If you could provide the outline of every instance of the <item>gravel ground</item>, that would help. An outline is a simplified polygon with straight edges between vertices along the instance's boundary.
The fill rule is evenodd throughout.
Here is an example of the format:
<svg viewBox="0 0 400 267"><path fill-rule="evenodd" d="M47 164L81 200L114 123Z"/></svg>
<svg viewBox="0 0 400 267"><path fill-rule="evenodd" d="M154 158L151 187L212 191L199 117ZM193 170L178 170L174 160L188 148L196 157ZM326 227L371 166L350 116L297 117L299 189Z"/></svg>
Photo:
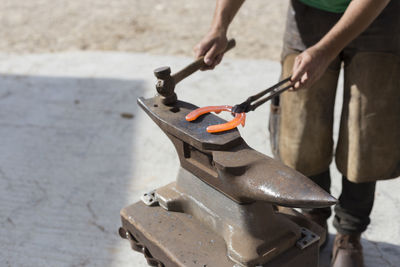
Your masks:
<svg viewBox="0 0 400 267"><path fill-rule="evenodd" d="M165 55L179 55L192 56L192 48L208 30L212 18L215 1L211 0L181 0L167 1L145 0L73 0L69 1L59 0L32 0L28 1L0 0L0 51L16 53L34 53L55 52L73 50L99 50L141 52ZM285 16L288 0L253 0L246 1L230 28L229 35L237 40L237 48L231 52L234 57L272 59L278 61L281 47Z"/></svg>

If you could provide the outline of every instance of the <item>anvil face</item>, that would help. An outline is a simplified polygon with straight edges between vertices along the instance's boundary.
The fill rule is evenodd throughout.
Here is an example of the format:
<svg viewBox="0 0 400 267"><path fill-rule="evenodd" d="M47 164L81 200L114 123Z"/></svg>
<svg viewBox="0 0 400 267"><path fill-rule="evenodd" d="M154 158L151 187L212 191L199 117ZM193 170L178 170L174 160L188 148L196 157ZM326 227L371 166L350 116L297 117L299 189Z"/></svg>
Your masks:
<svg viewBox="0 0 400 267"><path fill-rule="evenodd" d="M170 134L178 138L199 150L227 150L242 142L239 131L235 129L219 134L211 134L206 131L206 127L209 125L224 123L226 121L212 114L205 115L192 122L186 121L185 116L198 107L192 104L178 100L173 106L166 106L161 102L159 96L147 99L139 98L138 103L142 108L165 133Z"/></svg>
<svg viewBox="0 0 400 267"><path fill-rule="evenodd" d="M306 208L317 208L330 206L336 203L336 199L322 189L305 176L275 160L256 151L246 144L236 129L217 134L207 133L206 128L210 125L224 123L224 120L212 114L204 115L194 122L187 122L184 116L198 107L186 102L178 101L172 106L165 106L157 96L149 99L138 98L138 103L160 128L164 131L174 144L180 159L181 166L212 187L236 202L242 204L258 201L266 202L283 206Z"/></svg>

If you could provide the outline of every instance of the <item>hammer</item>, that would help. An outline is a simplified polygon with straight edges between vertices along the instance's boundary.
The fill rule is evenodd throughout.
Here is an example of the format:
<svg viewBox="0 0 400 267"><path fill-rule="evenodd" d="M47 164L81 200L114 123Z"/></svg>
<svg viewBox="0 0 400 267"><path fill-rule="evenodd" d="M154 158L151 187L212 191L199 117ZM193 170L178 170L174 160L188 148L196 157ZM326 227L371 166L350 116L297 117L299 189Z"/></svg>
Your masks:
<svg viewBox="0 0 400 267"><path fill-rule="evenodd" d="M172 75L171 76L171 71L170 67L166 66L164 67L160 67L154 70L154 74L158 80L156 84L156 89L161 97L162 103L166 105L170 105L174 104L177 100L177 96L174 91L176 84L185 78L203 67L207 66L204 62L204 56L202 56L181 70ZM230 39L227 44L226 49L222 52L224 53L233 48L236 43L234 39Z"/></svg>

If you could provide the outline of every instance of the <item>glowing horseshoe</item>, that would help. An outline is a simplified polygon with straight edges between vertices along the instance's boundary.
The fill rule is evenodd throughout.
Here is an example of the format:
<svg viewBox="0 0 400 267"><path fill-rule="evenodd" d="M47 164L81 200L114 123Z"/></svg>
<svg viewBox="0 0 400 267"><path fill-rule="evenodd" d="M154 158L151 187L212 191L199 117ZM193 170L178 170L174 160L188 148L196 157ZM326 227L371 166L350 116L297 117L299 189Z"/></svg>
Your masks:
<svg viewBox="0 0 400 267"><path fill-rule="evenodd" d="M236 128L236 127L241 124L244 128L245 124L246 114L244 113L233 113L236 116L230 121L222 124L212 125L208 126L206 130L210 133L214 133L226 131ZM224 105L222 106L209 106L196 109L191 112L185 117L187 121L194 121L200 116L207 113L214 112L218 114L222 111L227 111L232 113L232 107L233 106Z"/></svg>

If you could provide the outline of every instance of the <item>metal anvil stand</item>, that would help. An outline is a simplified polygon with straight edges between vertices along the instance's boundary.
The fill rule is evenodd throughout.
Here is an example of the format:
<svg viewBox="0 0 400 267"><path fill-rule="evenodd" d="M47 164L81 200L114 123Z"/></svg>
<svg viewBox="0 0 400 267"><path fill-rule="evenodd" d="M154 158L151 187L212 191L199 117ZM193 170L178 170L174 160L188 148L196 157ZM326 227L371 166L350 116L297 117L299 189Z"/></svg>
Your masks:
<svg viewBox="0 0 400 267"><path fill-rule="evenodd" d="M129 239L133 249L142 252L151 266L218 266L297 266L318 267L319 247L325 237L325 230L289 207L309 208L326 207L337 203L335 199L303 175L277 161L250 148L241 137L237 129L219 134L210 134L204 129L209 125L226 122L215 115L209 114L201 117L194 122L187 122L184 117L197 106L180 101L168 106L163 104L159 96L148 99L138 98L138 103L153 120L167 135L173 143L179 156L181 166L176 181L144 195L141 201L121 210L122 226L120 233L121 237Z"/></svg>

